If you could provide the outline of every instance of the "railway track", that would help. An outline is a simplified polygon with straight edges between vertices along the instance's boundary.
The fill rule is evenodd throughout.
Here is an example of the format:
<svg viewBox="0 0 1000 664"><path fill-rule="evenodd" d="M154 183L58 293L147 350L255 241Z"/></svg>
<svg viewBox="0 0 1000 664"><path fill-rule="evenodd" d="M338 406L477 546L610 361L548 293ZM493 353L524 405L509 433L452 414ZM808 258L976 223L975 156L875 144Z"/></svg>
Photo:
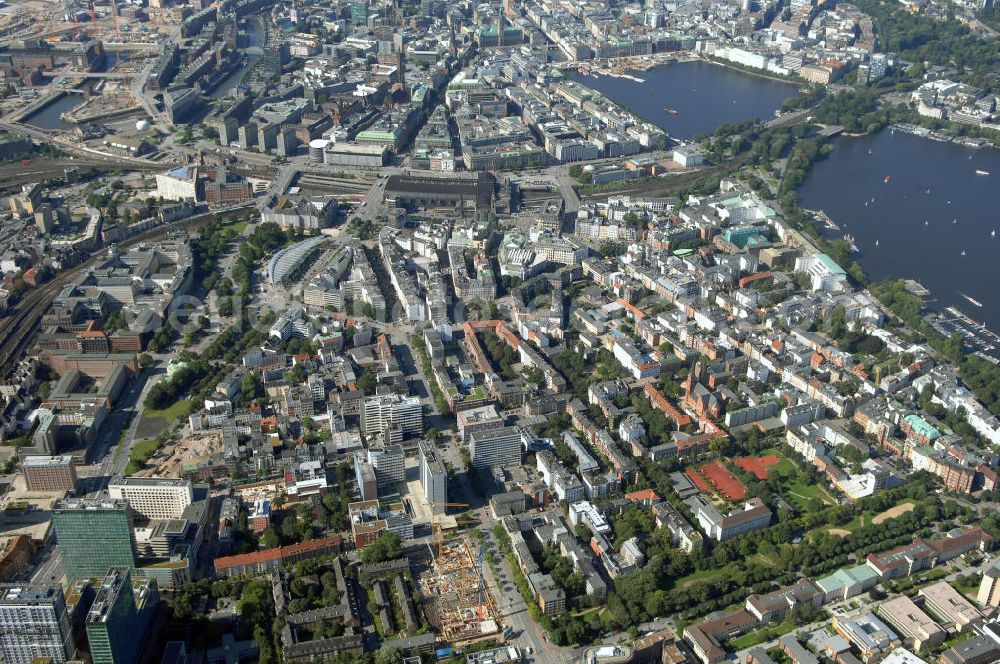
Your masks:
<svg viewBox="0 0 1000 664"><path fill-rule="evenodd" d="M94 265L104 259L104 247L82 263L55 276L51 281L26 293L23 299L5 316L0 318L0 376L6 376L21 358L22 354L36 334L40 320L60 290L77 276L81 270ZM253 209L252 205L205 213L153 228L138 234L121 243L121 247L128 247L141 242L155 241L166 236L168 231L182 228L189 231L208 222L218 214L226 214Z"/></svg>

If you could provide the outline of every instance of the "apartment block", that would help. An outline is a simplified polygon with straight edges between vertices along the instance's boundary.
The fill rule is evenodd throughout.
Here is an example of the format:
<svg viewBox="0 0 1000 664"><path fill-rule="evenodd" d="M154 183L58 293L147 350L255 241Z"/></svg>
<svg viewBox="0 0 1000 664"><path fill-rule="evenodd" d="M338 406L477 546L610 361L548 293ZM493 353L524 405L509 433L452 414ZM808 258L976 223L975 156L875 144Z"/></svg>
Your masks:
<svg viewBox="0 0 1000 664"><path fill-rule="evenodd" d="M456 416L459 436L463 443L468 443L471 434L480 431L499 428L503 427L503 420L499 415L495 406L489 405L458 412Z"/></svg>
<svg viewBox="0 0 1000 664"><path fill-rule="evenodd" d="M138 661L149 625L159 599L156 581L144 581L133 584L129 569L122 567L109 568L103 577L86 619L86 628L93 664L133 664Z"/></svg>
<svg viewBox="0 0 1000 664"><path fill-rule="evenodd" d="M521 430L517 427L502 427L475 432L471 435L468 443L473 467L477 468L500 467L508 467L520 464L521 458Z"/></svg>
<svg viewBox="0 0 1000 664"><path fill-rule="evenodd" d="M985 606L1000 607L1000 559L998 559L984 571L977 596L977 602Z"/></svg>
<svg viewBox="0 0 1000 664"><path fill-rule="evenodd" d="M375 474L379 494L390 493L400 483L405 480L405 455L401 445L395 444L382 447L372 447L367 450L368 463L372 466Z"/></svg>
<svg viewBox="0 0 1000 664"><path fill-rule="evenodd" d="M73 499L56 501L52 509L52 523L60 549L64 570L70 580L104 577L112 566L134 568L134 553L135 549L132 511L126 501L110 499Z"/></svg>
<svg viewBox="0 0 1000 664"><path fill-rule="evenodd" d="M939 664L992 664L1000 660L1000 644L987 636L975 635L968 639L961 641L942 653L939 660Z"/></svg>
<svg viewBox="0 0 1000 664"><path fill-rule="evenodd" d="M43 659L55 664L62 664L74 657L76 652L70 618L68 614L63 591L59 585L4 584L0 588L0 648L5 664L31 664L37 660Z"/></svg>
<svg viewBox="0 0 1000 664"><path fill-rule="evenodd" d="M759 620L763 622L769 622L781 619L786 613L799 607L818 608L822 605L824 597L822 590L810 579L802 578L794 584L763 595L757 594L750 595L746 602L746 609Z"/></svg>
<svg viewBox="0 0 1000 664"><path fill-rule="evenodd" d="M832 625L835 631L850 642L860 653L863 660L867 662L901 645L900 639L892 629L870 611L852 616L835 616Z"/></svg>
<svg viewBox="0 0 1000 664"><path fill-rule="evenodd" d="M941 581L920 590L918 595L924 598L924 608L940 620L953 625L956 631L961 632L982 621L985 617L983 613L945 581Z"/></svg>
<svg viewBox="0 0 1000 664"><path fill-rule="evenodd" d="M758 498L754 498L729 513L724 515L717 509L700 496L694 496L684 501L694 514L702 528L709 536L718 541L724 541L733 537L766 527L770 524L772 514L766 505Z"/></svg>
<svg viewBox="0 0 1000 664"><path fill-rule="evenodd" d="M362 416L362 430L365 435L371 437L380 435L385 443L398 443L409 437L420 435L423 431L423 409L419 399L414 396L405 396L397 394L370 396L365 401Z"/></svg>

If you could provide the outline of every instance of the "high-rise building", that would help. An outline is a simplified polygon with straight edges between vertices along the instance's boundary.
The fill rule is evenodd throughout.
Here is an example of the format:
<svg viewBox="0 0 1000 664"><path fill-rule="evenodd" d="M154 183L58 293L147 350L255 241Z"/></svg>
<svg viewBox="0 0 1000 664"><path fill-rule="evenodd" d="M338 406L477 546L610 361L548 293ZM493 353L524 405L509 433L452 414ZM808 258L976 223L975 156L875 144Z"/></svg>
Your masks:
<svg viewBox="0 0 1000 664"><path fill-rule="evenodd" d="M22 471L28 491L56 492L61 491L75 491L77 479L74 460L69 454L61 456L25 456L22 462Z"/></svg>
<svg viewBox="0 0 1000 664"><path fill-rule="evenodd" d="M502 427L477 431L470 435L468 444L474 468L502 467L511 467L521 464L521 430L517 427Z"/></svg>
<svg viewBox="0 0 1000 664"><path fill-rule="evenodd" d="M350 6L351 10L351 22L356 26L366 25L369 11L368 3L365 1L360 1L358 2L352 2Z"/></svg>
<svg viewBox="0 0 1000 664"><path fill-rule="evenodd" d="M184 510L193 503L193 489L190 481L181 479L125 477L119 476L111 481L108 487L110 498L127 501L133 513L150 520L182 519Z"/></svg>
<svg viewBox="0 0 1000 664"><path fill-rule="evenodd" d="M439 514L445 512L446 506L442 504L447 502L447 470L438 455L433 442L426 440L420 442L418 447L419 459L419 475L421 486L433 512Z"/></svg>
<svg viewBox="0 0 1000 664"><path fill-rule="evenodd" d="M110 499L71 499L57 501L52 508L52 522L59 545L65 573L70 580L104 577L111 567L135 568L134 555L133 522L130 507L126 501Z"/></svg>
<svg viewBox="0 0 1000 664"><path fill-rule="evenodd" d="M70 621L62 588L57 585L47 586L39 585L5 584L0 587L0 653L5 664L30 664L38 658L45 658L53 664L62 664L76 656Z"/></svg>
<svg viewBox="0 0 1000 664"><path fill-rule="evenodd" d="M377 481L374 469L371 464L366 461L365 455L360 452L354 452L354 464L356 480L362 501L376 500L378 497Z"/></svg>
<svg viewBox="0 0 1000 664"><path fill-rule="evenodd" d="M470 435L475 432L503 427L504 420L499 414L495 406L493 404L460 411L456 415L459 436L463 443L468 443Z"/></svg>
<svg viewBox="0 0 1000 664"><path fill-rule="evenodd" d="M86 618L86 627L93 664L134 664L138 659L153 614L160 597L155 580L147 580L133 585L129 569L125 567L112 567L106 572Z"/></svg>
<svg viewBox="0 0 1000 664"><path fill-rule="evenodd" d="M374 470L377 484L379 494L391 493L397 484L405 481L405 454L401 445L395 444L382 447L375 447L368 449L368 461Z"/></svg>
<svg viewBox="0 0 1000 664"><path fill-rule="evenodd" d="M423 430L423 412L419 397L394 394L369 396L365 401L362 422L363 432L368 436L382 435L385 443L398 442L410 436L420 435Z"/></svg>

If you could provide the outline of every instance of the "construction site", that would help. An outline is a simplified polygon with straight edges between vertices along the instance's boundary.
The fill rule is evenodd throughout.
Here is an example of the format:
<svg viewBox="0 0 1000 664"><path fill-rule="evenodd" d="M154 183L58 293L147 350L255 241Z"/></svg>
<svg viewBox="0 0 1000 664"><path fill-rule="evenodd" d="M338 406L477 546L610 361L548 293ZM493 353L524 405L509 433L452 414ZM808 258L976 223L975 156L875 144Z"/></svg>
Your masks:
<svg viewBox="0 0 1000 664"><path fill-rule="evenodd" d="M483 571L481 553L476 553L467 539L461 538L446 542L438 542L427 545L427 557L411 562L414 566L428 622L448 641L455 645L465 644L495 635L500 629L494 600L482 576Z"/></svg>
<svg viewBox="0 0 1000 664"><path fill-rule="evenodd" d="M0 8L0 37L7 39L40 39L52 43L71 40L78 41L85 36L101 40L114 51L118 47L126 47L130 51L137 41L154 46L161 36L170 36L170 26L180 22L179 12L172 8L141 7L124 1L109 0L27 0ZM161 34L161 26L167 29Z"/></svg>

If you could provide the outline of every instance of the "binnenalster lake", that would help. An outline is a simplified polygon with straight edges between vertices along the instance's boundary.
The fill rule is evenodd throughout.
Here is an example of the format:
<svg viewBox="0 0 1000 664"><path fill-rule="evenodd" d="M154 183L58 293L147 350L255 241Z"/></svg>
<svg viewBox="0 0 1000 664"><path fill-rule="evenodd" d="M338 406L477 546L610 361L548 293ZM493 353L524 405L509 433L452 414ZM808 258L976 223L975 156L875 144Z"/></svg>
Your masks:
<svg viewBox="0 0 1000 664"><path fill-rule="evenodd" d="M768 121L787 98L799 94L796 85L749 74L703 61L687 61L630 73L645 81L640 83L627 79L610 76L591 77L572 71L572 78L604 95L658 126L672 136L684 139L711 132L723 124L741 122L757 118ZM667 108L677 110L676 116L667 112Z"/></svg>
<svg viewBox="0 0 1000 664"><path fill-rule="evenodd" d="M802 207L823 210L841 228L840 234L852 234L860 251L855 256L873 282L889 277L914 279L930 290L936 310L951 305L995 331L1000 331L1000 218L996 203L1000 173L1000 150L990 148L974 149L887 129L873 136L837 139L830 157L816 163L799 193ZM963 294L984 305L977 308ZM977 175L976 170L988 171L991 175Z"/></svg>

